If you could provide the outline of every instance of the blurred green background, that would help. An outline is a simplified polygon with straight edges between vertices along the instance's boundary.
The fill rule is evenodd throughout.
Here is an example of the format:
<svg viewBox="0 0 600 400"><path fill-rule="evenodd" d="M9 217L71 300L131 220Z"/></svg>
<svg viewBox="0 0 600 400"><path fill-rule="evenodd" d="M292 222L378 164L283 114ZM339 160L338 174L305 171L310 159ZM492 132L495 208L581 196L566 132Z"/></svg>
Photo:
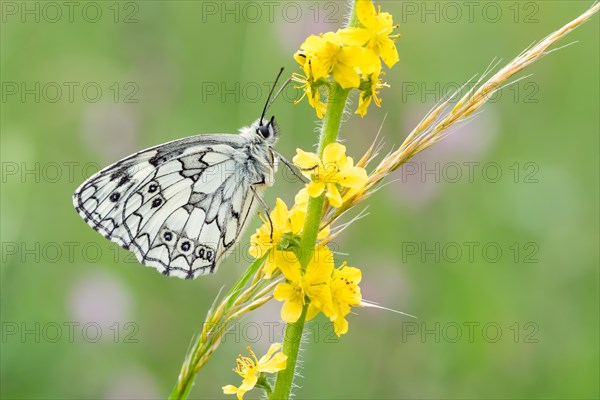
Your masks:
<svg viewBox="0 0 600 400"><path fill-rule="evenodd" d="M258 117L278 67L285 66L288 75L297 70L292 55L308 34L338 29L346 18L346 3L334 1L258 2L143 1L139 2L1 2L1 38L1 243L1 393L2 398L164 398L171 391L189 344L220 288L228 288L248 265L247 259L228 259L215 275L192 281L165 278L149 268L139 267L128 252L117 248L85 225L71 206L71 193L92 172L140 149L200 132L234 132ZM506 89L476 119L390 177L387 185L367 202L370 213L335 240L339 258L363 269L363 298L418 316L416 320L376 309L359 309L349 317L350 332L338 340L324 318L316 318L304 346L297 398L598 398L599 352L598 282L599 240L599 24L597 15L561 43L578 42L543 59L520 76L534 74ZM581 14L592 2L385 2L378 3L400 23L399 64L387 74L381 110L373 107L364 119L350 113L340 133L351 154L358 158L383 124L384 153L397 146L440 96L484 70L496 56L506 62L532 43ZM260 356L272 341L281 341L280 304L272 303L252 313L236 325L198 378L190 398L224 398L220 387L241 382L232 371L236 357L249 343ZM294 107L292 88L272 108L283 131L277 149L291 160L297 147L310 150L316 141L314 112L304 101ZM279 196L290 204L300 185L280 170L275 186L265 193L269 205ZM241 239L244 244L258 224L256 217ZM260 397L257 390L246 398Z"/></svg>

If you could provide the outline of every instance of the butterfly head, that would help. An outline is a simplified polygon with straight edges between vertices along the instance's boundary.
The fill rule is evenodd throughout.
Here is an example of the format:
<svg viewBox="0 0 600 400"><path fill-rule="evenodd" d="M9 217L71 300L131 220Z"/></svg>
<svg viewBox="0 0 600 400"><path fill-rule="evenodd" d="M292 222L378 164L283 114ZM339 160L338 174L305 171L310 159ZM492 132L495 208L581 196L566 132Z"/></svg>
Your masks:
<svg viewBox="0 0 600 400"><path fill-rule="evenodd" d="M262 118L256 121L252 126L253 129L258 136L264 140L270 145L274 145L279 137L279 128L274 119L273 115L270 120L263 120Z"/></svg>

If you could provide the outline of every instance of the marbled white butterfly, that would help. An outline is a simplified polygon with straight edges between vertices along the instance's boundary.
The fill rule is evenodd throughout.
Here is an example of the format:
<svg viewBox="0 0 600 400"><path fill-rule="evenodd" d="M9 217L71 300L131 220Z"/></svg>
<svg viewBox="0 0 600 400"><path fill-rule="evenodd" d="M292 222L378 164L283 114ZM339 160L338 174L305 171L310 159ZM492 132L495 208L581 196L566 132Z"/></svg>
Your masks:
<svg viewBox="0 0 600 400"><path fill-rule="evenodd" d="M235 244L251 213L255 200L264 205L258 193L273 184L279 157L272 147L278 139L279 131L273 117L269 120L264 119L273 90L282 71L280 70L266 103L261 117L250 126L240 129L240 134L203 134L173 141L135 153L103 169L84 182L74 193L73 202L76 210L89 225L108 239L133 252L140 263L155 268L164 275L188 279L214 272L228 250Z"/></svg>

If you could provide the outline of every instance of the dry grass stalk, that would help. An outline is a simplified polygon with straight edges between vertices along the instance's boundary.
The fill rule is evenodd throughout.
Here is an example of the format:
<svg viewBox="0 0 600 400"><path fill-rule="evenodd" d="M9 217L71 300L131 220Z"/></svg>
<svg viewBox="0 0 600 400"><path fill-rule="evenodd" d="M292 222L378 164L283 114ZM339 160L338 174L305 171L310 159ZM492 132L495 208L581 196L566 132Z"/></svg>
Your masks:
<svg viewBox="0 0 600 400"><path fill-rule="evenodd" d="M276 285L281 282L281 277L274 276L270 281L262 279L264 275L262 268L259 267L248 286L243 290L226 295L218 305L214 304L208 311L199 336L194 342L184 362L179 375L177 386L171 394L171 398L179 398L184 397L186 392L190 389L195 375L208 361L220 344L224 336L228 331L230 322L263 305L273 298L273 290Z"/></svg>
<svg viewBox="0 0 600 400"><path fill-rule="evenodd" d="M347 196L342 207L336 210L324 210L326 215L323 226L329 225L347 210L366 199L379 188L379 184L387 175L396 170L415 155L448 136L450 127L455 127L458 122L464 122L485 104L495 92L502 89L509 79L537 60L557 49L547 51L550 47L588 20L600 9L600 3L596 3L584 13L558 30L552 33L532 47L524 51L492 76L485 83L481 83L487 73L483 74L479 80L463 97L458 100L452 109L448 111L451 101L458 96L460 90L432 109L407 137L399 148L385 157L371 174L364 188ZM376 153L375 146L371 146L356 165L365 166Z"/></svg>

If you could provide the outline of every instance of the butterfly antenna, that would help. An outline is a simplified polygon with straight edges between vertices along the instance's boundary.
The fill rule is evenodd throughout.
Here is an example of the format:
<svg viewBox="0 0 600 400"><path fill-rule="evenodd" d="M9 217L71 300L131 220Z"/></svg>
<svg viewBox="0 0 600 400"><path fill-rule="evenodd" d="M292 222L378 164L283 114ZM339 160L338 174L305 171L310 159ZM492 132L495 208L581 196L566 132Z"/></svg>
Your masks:
<svg viewBox="0 0 600 400"><path fill-rule="evenodd" d="M285 68L281 67L277 75L273 85L270 91L261 116L260 121L260 125L262 125L263 119L265 115L268 108L269 108L271 96L273 93L277 83L284 69Z"/></svg>
<svg viewBox="0 0 600 400"><path fill-rule="evenodd" d="M283 84L276 94L273 97L269 103L267 107L267 111L275 101L287 86L291 81L292 83L292 78L288 78Z"/></svg>

